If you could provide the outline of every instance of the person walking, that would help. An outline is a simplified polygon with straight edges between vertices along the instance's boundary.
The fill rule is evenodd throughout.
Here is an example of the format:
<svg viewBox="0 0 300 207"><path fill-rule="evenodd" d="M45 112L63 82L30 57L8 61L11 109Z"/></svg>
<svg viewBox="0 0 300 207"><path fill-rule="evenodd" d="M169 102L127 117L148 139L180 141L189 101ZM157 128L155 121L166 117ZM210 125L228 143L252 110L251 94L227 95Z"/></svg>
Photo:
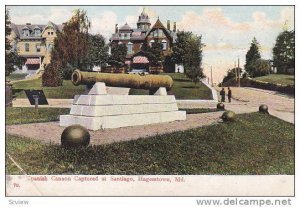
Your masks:
<svg viewBox="0 0 300 207"><path fill-rule="evenodd" d="M223 87L221 91L220 90L221 102L225 102L225 91Z"/></svg>
<svg viewBox="0 0 300 207"><path fill-rule="evenodd" d="M232 93L231 89L230 88L229 86L228 88L228 99L229 103L231 103Z"/></svg>

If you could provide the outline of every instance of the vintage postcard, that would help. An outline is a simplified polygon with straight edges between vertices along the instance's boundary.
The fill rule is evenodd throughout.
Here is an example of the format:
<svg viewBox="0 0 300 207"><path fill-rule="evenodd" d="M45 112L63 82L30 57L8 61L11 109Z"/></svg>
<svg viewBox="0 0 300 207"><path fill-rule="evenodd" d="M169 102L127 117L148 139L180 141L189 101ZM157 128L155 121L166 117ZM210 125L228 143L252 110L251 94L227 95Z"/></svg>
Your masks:
<svg viewBox="0 0 300 207"><path fill-rule="evenodd" d="M292 206L290 198L295 196L295 5L88 5L9 5L5 6L5 58L5 105L5 196L10 200L9 205L25 204L13 197L117 196L242 197L253 196L282 197L278 200L264 200L246 204L237 199L229 200L224 199L212 206L240 205L259 206ZM208 200L198 200L194 205L209 206Z"/></svg>

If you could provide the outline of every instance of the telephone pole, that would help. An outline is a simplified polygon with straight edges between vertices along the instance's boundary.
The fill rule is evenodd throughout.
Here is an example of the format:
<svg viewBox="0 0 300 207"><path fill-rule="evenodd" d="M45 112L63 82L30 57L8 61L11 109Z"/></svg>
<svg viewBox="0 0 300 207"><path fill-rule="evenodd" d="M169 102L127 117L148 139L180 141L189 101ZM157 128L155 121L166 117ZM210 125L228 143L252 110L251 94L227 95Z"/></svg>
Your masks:
<svg viewBox="0 0 300 207"><path fill-rule="evenodd" d="M211 67L211 85L213 88L213 80L212 69L212 65Z"/></svg>
<svg viewBox="0 0 300 207"><path fill-rule="evenodd" d="M237 87L237 72L236 61L234 61L234 65L235 73L235 81Z"/></svg>
<svg viewBox="0 0 300 207"><path fill-rule="evenodd" d="M240 87L240 71L239 67L240 69L239 64L239 55L238 58L238 69L237 67L238 75L238 87Z"/></svg>

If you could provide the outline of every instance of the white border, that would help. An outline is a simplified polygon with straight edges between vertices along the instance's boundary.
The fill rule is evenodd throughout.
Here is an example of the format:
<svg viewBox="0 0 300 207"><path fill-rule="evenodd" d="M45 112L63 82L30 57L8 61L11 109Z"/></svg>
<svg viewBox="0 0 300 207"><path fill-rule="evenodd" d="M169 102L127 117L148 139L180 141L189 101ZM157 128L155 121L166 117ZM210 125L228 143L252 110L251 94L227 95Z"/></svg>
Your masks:
<svg viewBox="0 0 300 207"><path fill-rule="evenodd" d="M109 1L89 0L90 1L82 0L73 1L69 0L61 1L60 0L44 1L46 3L42 3L43 0L29 0L21 2L17 0L6 0L1 2L1 15L0 19L1 23L1 36L3 41L0 41L1 49L0 61L2 70L1 82L2 84L1 88L3 92L2 94L5 94L4 87L5 80L4 73L4 39L5 35L4 30L4 21L5 5L40 5L44 4L53 5L130 5L157 5L161 4L168 5L225 5L251 5L296 5L295 10L297 18L299 12L299 5L298 1L292 0L263 0L265 1L260 0L246 1L242 0L238 1L236 0L218 1L214 0L206 1L193 1L189 0L181 1L177 0L169 1L159 1L149 0L145 1L137 0L113 0ZM152 206L196 206L195 202L196 198L182 197L160 198L134 198L130 197L124 198L118 198L114 197L108 198L99 197L93 198L86 197L70 198L65 197L61 198L41 197L43 198L25 198L25 200L29 200L31 204L28 206L45 206L43 207L52 206L121 206ZM8 200L13 198L4 198L4 174L5 164L4 159L0 159L1 168L0 191L1 197L0 202L0 206L8 206ZM2 95L2 120L1 118L2 133L5 130L4 103L4 95ZM298 185L296 185L296 198L292 198L293 206L300 206L299 192ZM297 105L295 110L296 114L296 137L298 134L299 122L297 106L299 106L297 96L295 97ZM4 132L2 134L0 143L1 157L5 158L4 145ZM296 138L296 160L299 160L299 140ZM296 162L296 180L299 184L299 166ZM299 47L296 46L296 61L299 60ZM299 22L296 17L295 28L300 28ZM299 90L300 85L296 83L296 95ZM296 33L296 43L298 42L300 34ZM300 72L296 69L296 76L297 78ZM21 198L15 198L15 200L24 200ZM296 62L296 67L297 69L297 61Z"/></svg>

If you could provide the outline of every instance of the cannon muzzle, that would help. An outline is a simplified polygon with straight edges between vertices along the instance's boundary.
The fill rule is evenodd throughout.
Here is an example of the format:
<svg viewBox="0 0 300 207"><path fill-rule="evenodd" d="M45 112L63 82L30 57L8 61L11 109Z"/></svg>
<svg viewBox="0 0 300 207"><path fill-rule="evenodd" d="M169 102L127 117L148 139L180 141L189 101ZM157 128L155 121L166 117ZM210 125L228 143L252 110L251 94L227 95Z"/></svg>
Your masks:
<svg viewBox="0 0 300 207"><path fill-rule="evenodd" d="M105 73L87 72L83 72L79 70L75 70L72 75L71 79L74 85L78 86L79 85L92 85L98 82L104 82L107 86L116 87L124 87L138 89L152 90L156 90L160 87L164 87L168 90L172 89L173 82L172 78L167 75L150 75L128 74L117 74Z"/></svg>

